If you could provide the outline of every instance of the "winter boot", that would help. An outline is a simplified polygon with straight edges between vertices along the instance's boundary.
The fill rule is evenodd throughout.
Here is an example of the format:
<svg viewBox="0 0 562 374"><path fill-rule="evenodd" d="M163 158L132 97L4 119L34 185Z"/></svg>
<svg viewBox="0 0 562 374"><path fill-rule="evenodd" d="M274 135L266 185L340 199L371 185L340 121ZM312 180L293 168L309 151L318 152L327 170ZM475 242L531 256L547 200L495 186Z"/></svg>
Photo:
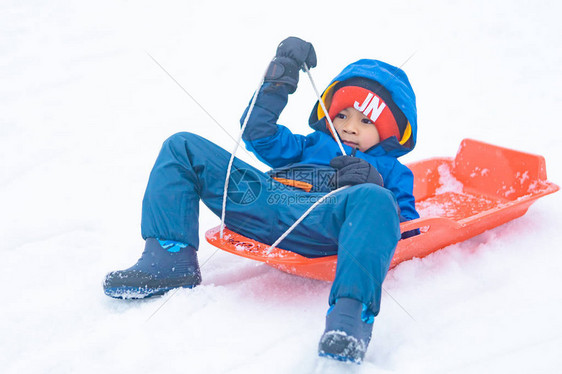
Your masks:
<svg viewBox="0 0 562 374"><path fill-rule="evenodd" d="M341 361L348 361L360 364L363 359L370 341L374 319L373 313L368 310L366 306L359 301L349 298L341 298L336 300L335 305L331 306L326 317L326 327L319 344L319 356L328 357Z"/></svg>
<svg viewBox="0 0 562 374"><path fill-rule="evenodd" d="M191 288L201 283L201 278L196 249L179 242L159 240L154 238L148 238L142 255L135 265L125 270L114 271L107 274L103 284L105 294L113 298L132 299L139 299L162 294L174 288L181 287Z"/></svg>

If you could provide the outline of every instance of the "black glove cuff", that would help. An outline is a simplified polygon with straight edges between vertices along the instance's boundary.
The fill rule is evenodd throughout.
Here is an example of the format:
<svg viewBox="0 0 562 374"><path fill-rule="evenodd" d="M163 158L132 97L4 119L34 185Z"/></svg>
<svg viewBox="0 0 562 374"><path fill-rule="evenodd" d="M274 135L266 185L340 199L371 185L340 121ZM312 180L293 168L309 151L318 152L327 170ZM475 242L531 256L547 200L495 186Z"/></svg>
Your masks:
<svg viewBox="0 0 562 374"><path fill-rule="evenodd" d="M277 57L272 60L269 66L265 76L265 82L279 83L283 83L288 84L291 88L290 93L292 93L296 90L299 78L299 68L295 61L288 57Z"/></svg>

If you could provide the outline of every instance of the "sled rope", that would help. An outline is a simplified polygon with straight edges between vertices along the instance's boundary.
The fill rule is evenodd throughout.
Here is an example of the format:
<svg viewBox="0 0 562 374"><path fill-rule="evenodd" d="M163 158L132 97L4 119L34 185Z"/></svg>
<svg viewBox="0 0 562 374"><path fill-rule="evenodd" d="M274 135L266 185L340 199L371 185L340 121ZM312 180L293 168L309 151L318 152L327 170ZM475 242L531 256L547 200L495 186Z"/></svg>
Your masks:
<svg viewBox="0 0 562 374"><path fill-rule="evenodd" d="M233 151L230 158L226 173L223 196L222 205L221 219L220 230L220 239L223 239L225 223L225 216L226 204L228 188L228 184L230 177L232 165L238 148L241 142L243 133L247 125L249 119L254 108L257 97L262 86L264 82L267 71L267 68L260 80L259 84L256 90L253 97L247 114L244 120L244 122L239 133L238 139L236 143Z"/></svg>
<svg viewBox="0 0 562 374"><path fill-rule="evenodd" d="M320 204L327 198L332 195L346 188L350 187L348 184L330 192L323 196L305 211L298 220L281 235L274 243L270 245L266 252L268 256L274 248L292 232L294 228L307 217L310 212Z"/></svg>
<svg viewBox="0 0 562 374"><path fill-rule="evenodd" d="M314 209L320 204L324 202L325 199L338 192L350 186L343 186L339 188L330 192L323 196L311 206L292 224L274 243L270 245L266 252L268 256L273 249L291 233L310 213ZM322 99L313 79L308 67L306 63L302 63L308 76L314 91L321 106L324 111L327 120L333 134L337 134L335 128L326 108L325 104ZM343 147L339 138L335 135L335 139L343 155L347 155Z"/></svg>
<svg viewBox="0 0 562 374"><path fill-rule="evenodd" d="M220 239L223 239L224 234L225 220L226 205L228 189L228 184L231 172L232 165L235 157L236 152L239 147L243 133L253 110L260 90L264 82L267 71L262 76L262 77L253 97L243 124L240 131L239 136L234 149L231 155L227 169L224 187L222 206L220 230ZM283 240L307 217L310 212L330 196L350 186L343 186L323 196L311 206L267 249L268 256L272 250ZM330 117L323 101L317 89L308 67L306 63L302 63L312 85L313 89L322 108L326 114L326 117L333 134L337 134L332 121ZM334 136L335 139L343 155L347 155L338 137Z"/></svg>
<svg viewBox="0 0 562 374"><path fill-rule="evenodd" d="M304 67L319 102L319 103L323 110L326 118L330 127L332 133L343 155L347 155L344 149L338 136L332 121L328 113L328 111L322 98L316 86L308 67L306 63L303 63Z"/></svg>

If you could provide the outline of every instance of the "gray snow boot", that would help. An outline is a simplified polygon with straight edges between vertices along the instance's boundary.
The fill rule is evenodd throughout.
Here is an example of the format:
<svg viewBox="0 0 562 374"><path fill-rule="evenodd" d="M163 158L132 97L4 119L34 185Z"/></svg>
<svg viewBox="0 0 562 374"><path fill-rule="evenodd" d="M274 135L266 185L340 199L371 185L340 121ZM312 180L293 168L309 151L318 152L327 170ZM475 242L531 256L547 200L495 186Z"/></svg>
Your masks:
<svg viewBox="0 0 562 374"><path fill-rule="evenodd" d="M163 294L172 289L180 287L191 288L201 283L201 277L196 250L192 247L177 242L160 240L153 238L148 238L145 245L145 249L141 257L136 264L129 268L124 270L113 271L106 275L103 285L105 294L113 298L132 299L144 298Z"/></svg>
<svg viewBox="0 0 562 374"><path fill-rule="evenodd" d="M365 355L371 336L374 319L373 315L364 304L357 300L349 298L339 298L336 302L328 311L326 318L326 327L319 344L319 355L323 357L327 357L342 361L361 363Z"/></svg>

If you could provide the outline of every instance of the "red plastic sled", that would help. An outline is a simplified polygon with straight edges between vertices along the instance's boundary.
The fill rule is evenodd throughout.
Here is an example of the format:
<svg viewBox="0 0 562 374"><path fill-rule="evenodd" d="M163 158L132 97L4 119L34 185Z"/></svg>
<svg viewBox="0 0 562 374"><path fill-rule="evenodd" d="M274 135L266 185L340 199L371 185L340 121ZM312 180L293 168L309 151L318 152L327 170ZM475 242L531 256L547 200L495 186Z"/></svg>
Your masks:
<svg viewBox="0 0 562 374"><path fill-rule="evenodd" d="M543 157L500 147L474 140L464 139L455 158L435 158L408 164L415 176L414 193L421 218L400 224L402 232L420 228L421 234L404 240L400 240L391 263L391 268L402 262L416 257L421 258L441 248L465 240L523 215L535 200L560 189L557 185L547 181L545 161ZM250 239L225 228L223 240L219 236L219 226L206 231L206 238L209 243L228 252L265 263L286 272L315 279L334 280L337 256L310 259L276 247L267 255L268 245Z"/></svg>

